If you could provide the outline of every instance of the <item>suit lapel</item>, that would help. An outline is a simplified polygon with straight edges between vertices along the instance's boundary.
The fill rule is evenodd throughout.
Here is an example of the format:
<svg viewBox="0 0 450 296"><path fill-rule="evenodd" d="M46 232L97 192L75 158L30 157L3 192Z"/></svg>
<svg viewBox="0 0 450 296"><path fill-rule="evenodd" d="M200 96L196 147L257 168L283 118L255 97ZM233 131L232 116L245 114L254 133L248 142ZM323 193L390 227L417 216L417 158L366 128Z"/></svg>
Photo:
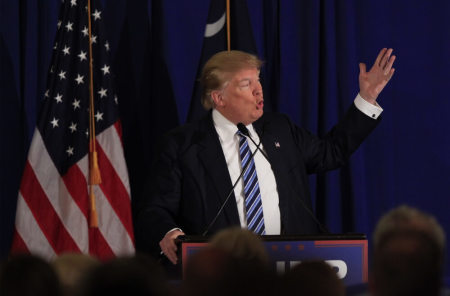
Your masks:
<svg viewBox="0 0 450 296"><path fill-rule="evenodd" d="M289 198L290 194L289 190L289 177L287 174L284 163L282 145L283 147L283 141L266 125L270 124L264 116L253 124L255 131L257 132L260 139L269 159L270 164L275 177L279 199L279 204L282 221L282 234L283 232L283 226L288 218Z"/></svg>
<svg viewBox="0 0 450 296"><path fill-rule="evenodd" d="M211 111L201 126L205 127L204 134L204 138L199 142L199 146L204 149L199 149L199 157L207 174L210 178L216 190L216 195L219 199L220 205L224 203L232 187L232 183L218 136L213 124L211 113ZM239 225L239 218L234 193L232 193L224 209L224 213L227 218L230 225ZM210 219L213 219L219 208L215 209L208 209ZM214 198L216 196L206 196L205 199Z"/></svg>

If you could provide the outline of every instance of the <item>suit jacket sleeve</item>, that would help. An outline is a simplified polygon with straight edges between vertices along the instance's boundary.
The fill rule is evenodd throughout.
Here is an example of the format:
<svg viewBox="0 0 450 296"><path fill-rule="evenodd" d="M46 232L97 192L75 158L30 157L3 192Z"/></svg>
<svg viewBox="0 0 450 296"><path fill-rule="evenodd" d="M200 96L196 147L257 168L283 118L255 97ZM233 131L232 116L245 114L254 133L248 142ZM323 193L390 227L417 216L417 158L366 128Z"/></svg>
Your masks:
<svg viewBox="0 0 450 296"><path fill-rule="evenodd" d="M303 157L308 174L315 173L320 173L341 167L347 162L351 154L360 146L363 141L377 125L381 118L373 119L358 110L353 103L342 119L324 136L320 138L303 129L291 125L293 135L297 146Z"/></svg>
<svg viewBox="0 0 450 296"><path fill-rule="evenodd" d="M374 120L360 111L353 104L338 123L323 137L319 137L302 128L297 126L285 115L267 113L256 125L262 138L264 147L268 154L277 184L282 227L282 233L295 235L302 234L313 234L318 233L317 224L308 212L305 207L311 211L312 207L310 195L308 174L325 172L340 167L346 163L351 155L376 126L381 119Z"/></svg>
<svg viewBox="0 0 450 296"><path fill-rule="evenodd" d="M176 217L179 210L180 200L180 192L181 174L177 158L178 150L178 145L172 136L166 136L163 141L162 150L156 163L149 177L143 193L140 198L141 202L137 213L136 226L136 242L138 250L142 250L156 254L159 249L159 242L169 230L178 227Z"/></svg>

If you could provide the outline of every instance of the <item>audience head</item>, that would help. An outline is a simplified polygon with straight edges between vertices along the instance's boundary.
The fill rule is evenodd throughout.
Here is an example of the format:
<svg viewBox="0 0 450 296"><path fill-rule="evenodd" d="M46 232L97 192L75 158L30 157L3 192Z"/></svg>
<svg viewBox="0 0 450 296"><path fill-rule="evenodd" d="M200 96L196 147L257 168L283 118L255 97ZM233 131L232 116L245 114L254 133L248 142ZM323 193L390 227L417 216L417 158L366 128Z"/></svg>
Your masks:
<svg viewBox="0 0 450 296"><path fill-rule="evenodd" d="M374 233L374 245L373 270L370 280L370 286L373 295L387 296L392 295L400 296L405 295L439 295L441 287L445 239L445 235L441 227L434 218L416 209L406 206L401 206L391 211L381 218Z"/></svg>
<svg viewBox="0 0 450 296"><path fill-rule="evenodd" d="M231 51L224 51L217 53L210 58L204 66L202 72L200 80L203 88L202 98L201 101L204 108L208 110L214 107L214 103L211 97L211 91L223 89L235 73L244 69L255 69L260 70L263 62L254 55L240 51L234 50Z"/></svg>
<svg viewBox="0 0 450 296"><path fill-rule="evenodd" d="M91 256L86 254L74 253L66 253L57 257L52 263L53 266L58 276L65 295L73 295L75 289L79 286L82 276L99 265L100 263L97 259Z"/></svg>
<svg viewBox="0 0 450 296"><path fill-rule="evenodd" d="M253 264L249 261L235 257L230 253L222 249L218 249L214 247L208 247L199 251L191 256L188 261L184 273L184 284L187 295L204 296L212 295L216 296L241 295L268 295L268 289L270 286L270 280L272 279L266 271Z"/></svg>
<svg viewBox="0 0 450 296"><path fill-rule="evenodd" d="M429 236L423 233L414 231L404 231L390 234L383 237L374 253L373 270L371 287L374 295L391 296L438 295L441 287L442 267L439 248Z"/></svg>
<svg viewBox="0 0 450 296"><path fill-rule="evenodd" d="M211 240L210 245L215 248L223 250L231 254L232 256L242 260L246 260L263 268L264 267L268 268L269 262L269 258L261 238L249 230L238 227L233 227L231 228L225 229L217 233Z"/></svg>
<svg viewBox="0 0 450 296"><path fill-rule="evenodd" d="M113 259L96 267L83 278L82 284L77 295L89 296L108 295L130 295L139 296L162 295L166 295L170 294L166 279L160 266L152 259L143 255L137 255L133 257L126 257Z"/></svg>
<svg viewBox="0 0 450 296"><path fill-rule="evenodd" d="M304 295L327 296L345 296L345 289L341 279L338 277L336 272L330 265L323 261L305 261L295 266L284 274L280 280L280 288L282 292L281 295Z"/></svg>
<svg viewBox="0 0 450 296"><path fill-rule="evenodd" d="M405 205L403 205L393 209L384 215L379 221L376 226L373 237L373 243L375 250L380 243L385 235L388 235L393 232L399 232L412 230L421 232L426 234L438 245L443 258L445 250L445 232L441 226L434 217L415 208Z"/></svg>
<svg viewBox="0 0 450 296"><path fill-rule="evenodd" d="M62 295L61 289L57 274L49 263L43 259L34 255L26 254L20 254L10 257L3 265L0 272L0 295L5 296L11 295L18 296L57 296Z"/></svg>

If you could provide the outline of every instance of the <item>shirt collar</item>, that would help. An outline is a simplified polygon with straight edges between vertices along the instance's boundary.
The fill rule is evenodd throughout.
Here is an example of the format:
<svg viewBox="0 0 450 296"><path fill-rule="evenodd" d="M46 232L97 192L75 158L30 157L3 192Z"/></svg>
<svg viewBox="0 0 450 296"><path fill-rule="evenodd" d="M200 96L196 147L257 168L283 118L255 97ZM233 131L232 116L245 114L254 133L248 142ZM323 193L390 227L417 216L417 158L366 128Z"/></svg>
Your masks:
<svg viewBox="0 0 450 296"><path fill-rule="evenodd" d="M232 141L238 130L237 126L226 118L220 112L213 108L212 116L215 128L218 134L221 141L225 142ZM258 136L254 129L252 123L246 126L251 136L255 141L259 140Z"/></svg>

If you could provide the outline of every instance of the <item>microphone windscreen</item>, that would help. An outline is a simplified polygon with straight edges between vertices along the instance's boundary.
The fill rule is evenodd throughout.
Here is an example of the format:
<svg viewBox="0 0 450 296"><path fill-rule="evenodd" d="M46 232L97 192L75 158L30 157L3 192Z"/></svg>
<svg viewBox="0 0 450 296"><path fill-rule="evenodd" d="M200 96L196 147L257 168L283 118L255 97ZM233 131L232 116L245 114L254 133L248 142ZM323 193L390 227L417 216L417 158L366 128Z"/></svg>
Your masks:
<svg viewBox="0 0 450 296"><path fill-rule="evenodd" d="M238 123L237 126L239 131L246 136L249 137L249 132L245 125L242 123Z"/></svg>

